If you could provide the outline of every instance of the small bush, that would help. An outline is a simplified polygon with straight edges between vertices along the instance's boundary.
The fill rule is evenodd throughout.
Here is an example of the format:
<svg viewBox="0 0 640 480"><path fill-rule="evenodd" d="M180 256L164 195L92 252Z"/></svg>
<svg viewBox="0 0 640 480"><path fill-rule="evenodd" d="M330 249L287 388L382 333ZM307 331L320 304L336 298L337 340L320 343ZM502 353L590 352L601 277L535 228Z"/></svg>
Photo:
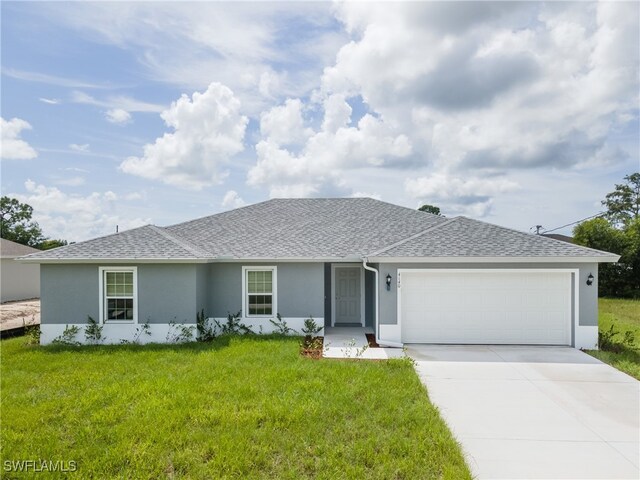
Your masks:
<svg viewBox="0 0 640 480"><path fill-rule="evenodd" d="M216 329L219 330L221 335L253 334L254 332L247 326L240 321L242 311L238 311L238 312L234 314L228 313L227 320L224 324L216 320L215 321Z"/></svg>
<svg viewBox="0 0 640 480"><path fill-rule="evenodd" d="M25 340L24 344L28 346L35 345L40 345L40 341L41 333L40 325L35 323L35 319L32 318L32 323L24 324Z"/></svg>
<svg viewBox="0 0 640 480"><path fill-rule="evenodd" d="M89 344L98 344L104 342L105 338L102 334L103 329L103 325L101 325L97 322L90 316L88 316L88 324L85 328L85 338Z"/></svg>
<svg viewBox="0 0 640 480"><path fill-rule="evenodd" d="M194 325L188 326L183 323L178 323L172 320L169 324L169 329L166 338L167 342L172 343L184 343L189 342L193 340L194 330Z"/></svg>
<svg viewBox="0 0 640 480"><path fill-rule="evenodd" d="M208 324L207 319L204 314L203 308L196 316L197 342L210 342L214 340L216 336L213 328Z"/></svg>
<svg viewBox="0 0 640 480"><path fill-rule="evenodd" d="M268 319L274 326L274 333L278 335L289 335L293 333L296 333L294 329L289 327L286 322L286 321L282 319L281 315L278 313L276 316L278 320Z"/></svg>
<svg viewBox="0 0 640 480"><path fill-rule="evenodd" d="M612 324L608 330L603 330L598 332L598 343L599 349L616 353L620 353L629 348L633 348L635 337L634 333L631 331L626 331L621 334ZM622 335L621 339L617 338Z"/></svg>
<svg viewBox="0 0 640 480"><path fill-rule="evenodd" d="M76 335L80 332L80 328L77 326L72 326L66 325L64 330L62 334L54 339L51 343L55 345L77 346L82 344L76 340Z"/></svg>
<svg viewBox="0 0 640 480"><path fill-rule="evenodd" d="M318 325L315 321L311 315L310 317L306 319L304 323L304 327L302 329L302 333L306 336L304 337L310 339L316 335L323 327Z"/></svg>
<svg viewBox="0 0 640 480"><path fill-rule="evenodd" d="M121 339L120 343L124 345L129 344L140 344L140 339L142 335L150 336L151 334L150 320L148 318L145 323L138 326L136 328L133 339L131 340Z"/></svg>

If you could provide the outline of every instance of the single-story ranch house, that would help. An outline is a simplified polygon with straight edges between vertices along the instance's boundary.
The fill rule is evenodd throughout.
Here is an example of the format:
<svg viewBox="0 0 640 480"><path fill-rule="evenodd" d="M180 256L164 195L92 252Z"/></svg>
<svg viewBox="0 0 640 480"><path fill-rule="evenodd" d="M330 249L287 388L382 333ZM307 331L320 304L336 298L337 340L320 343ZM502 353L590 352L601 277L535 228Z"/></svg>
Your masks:
<svg viewBox="0 0 640 480"><path fill-rule="evenodd" d="M103 324L108 344L132 339L140 325L148 323L152 334L140 341L166 341L171 321L193 325L201 309L210 320L226 320L227 313L241 311L242 323L267 333L273 326L269 320L280 314L289 326L299 331L309 316L322 326L368 326L382 345L399 346L405 343L566 345L578 348L596 348L598 335L598 263L617 261L619 256L462 217L447 218L367 198L337 198L333 199L275 199L167 227L151 225L22 257L24 262L41 264L42 344L50 343L69 325L86 326L88 315Z"/></svg>

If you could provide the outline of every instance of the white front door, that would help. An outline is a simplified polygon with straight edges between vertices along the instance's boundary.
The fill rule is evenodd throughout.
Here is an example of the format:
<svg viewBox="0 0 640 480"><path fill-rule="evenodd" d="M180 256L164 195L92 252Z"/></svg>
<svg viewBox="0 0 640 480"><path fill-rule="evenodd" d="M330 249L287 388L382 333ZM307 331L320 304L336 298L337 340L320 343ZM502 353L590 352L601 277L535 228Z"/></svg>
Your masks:
<svg viewBox="0 0 640 480"><path fill-rule="evenodd" d="M361 309L362 300L361 267L346 266L335 266L334 272L335 272L334 278L335 282L334 293L335 316L334 321L334 325L347 324L362 324L362 307Z"/></svg>

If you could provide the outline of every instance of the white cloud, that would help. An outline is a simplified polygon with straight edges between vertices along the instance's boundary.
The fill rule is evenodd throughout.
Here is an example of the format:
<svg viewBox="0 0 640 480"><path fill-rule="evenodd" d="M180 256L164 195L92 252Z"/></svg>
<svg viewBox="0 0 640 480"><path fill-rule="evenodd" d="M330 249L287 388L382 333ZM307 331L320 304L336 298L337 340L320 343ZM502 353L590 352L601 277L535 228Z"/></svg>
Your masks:
<svg viewBox="0 0 640 480"><path fill-rule="evenodd" d="M604 2L596 4L570 3L479 2L461 7L454 2L414 2L387 4L344 2L336 5L336 12L354 39L339 50L335 64L326 68L316 98L324 99L326 113L328 98L361 96L368 108L407 137L413 148L412 173L437 178L456 178L480 189L477 195L462 194L441 199L452 208L487 213L493 198L505 194L491 177L529 168L543 171L625 164L630 153L610 145L610 136L633 124L638 119L638 77L640 62L640 7L638 3ZM336 116L338 124L344 125L344 117ZM490 183L480 185L475 182L484 179ZM462 189L454 182L453 191ZM416 179L406 183L415 186Z"/></svg>
<svg viewBox="0 0 640 480"><path fill-rule="evenodd" d="M233 190L228 190L223 198L222 205L223 207L232 209L241 207L246 205L246 202L241 198L237 192Z"/></svg>
<svg viewBox="0 0 640 480"><path fill-rule="evenodd" d="M54 105L62 103L57 99L52 99L40 97L39 100L40 101L47 104Z"/></svg>
<svg viewBox="0 0 640 480"><path fill-rule="evenodd" d="M412 153L411 143L405 135L395 133L392 127L381 118L366 114L358 121L357 125L349 127L351 109L342 97L331 97L324 103L325 111L321 129L313 133L298 153L282 148L281 144L296 143L281 137L277 143L269 135L256 144L257 164L248 172L248 184L255 186L268 186L272 197L289 196L304 197L320 194L326 195L343 193L345 183L343 178L350 170L371 166L381 166L406 157ZM280 136L285 137L287 132L282 131Z"/></svg>
<svg viewBox="0 0 640 480"><path fill-rule="evenodd" d="M108 108L120 109L132 112L140 112L155 113L162 112L165 108L163 105L141 101L125 95L111 95L101 100L81 91L74 91L71 96L71 100L76 103L93 105Z"/></svg>
<svg viewBox="0 0 640 480"><path fill-rule="evenodd" d="M90 148L89 144L78 144L72 143L68 145L70 149L76 152L81 152L79 153L85 152L89 152L89 148Z"/></svg>
<svg viewBox="0 0 640 480"><path fill-rule="evenodd" d="M119 109L112 109L108 110L105 114L106 118L110 123L119 124L125 124L130 122L131 118L130 113L125 110L117 108Z"/></svg>
<svg viewBox="0 0 640 480"><path fill-rule="evenodd" d="M333 59L337 50L346 39L344 32L336 30L330 3L316 2L287 3L203 2L185 3L105 2L91 5L79 4L72 9L44 6L39 13L76 29L91 41L105 43L134 52L146 76L156 82L169 83L188 90L202 90L215 81L231 87L244 106L245 112L256 116L271 105L274 99L280 101L287 97L304 96L317 86L317 80L327 60ZM295 33L288 28L295 23L297 29Z"/></svg>
<svg viewBox="0 0 640 480"><path fill-rule="evenodd" d="M14 118L8 121L0 116L0 158L5 159L12 160L31 159L37 157L37 151L25 141L20 138L21 132L32 128L30 124L24 120L18 118Z"/></svg>
<svg viewBox="0 0 640 480"><path fill-rule="evenodd" d="M70 241L79 241L114 232L117 224L121 231L150 223L149 219L134 218L126 214L127 209L123 207L121 201L115 202L119 198L113 191L99 192L94 192L87 195L73 194L66 193L55 187L50 187L28 180L24 183L25 193L12 193L11 196L32 206L34 210L33 215L34 220L38 222L47 236L55 238L61 238Z"/></svg>
<svg viewBox="0 0 640 480"><path fill-rule="evenodd" d="M85 178L80 176L75 176L69 178L56 180L58 181L54 182L59 185L70 186L74 187L81 186L85 184Z"/></svg>
<svg viewBox="0 0 640 480"><path fill-rule="evenodd" d="M407 179L405 183L405 190L410 197L438 206L445 205L446 213L462 213L478 217L486 216L490 212L493 197L500 194L517 191L520 187L517 183L505 178L460 178L441 173L428 176Z"/></svg>
<svg viewBox="0 0 640 480"><path fill-rule="evenodd" d="M160 115L168 126L175 130L156 139L155 143L145 145L143 157L130 157L120 164L120 169L127 173L181 187L199 190L203 187L219 183L226 174L221 170L232 156L242 151L244 147L243 140L248 119L240 114L240 103L229 88L217 83L212 83L204 93L193 93L191 99L185 94Z"/></svg>
<svg viewBox="0 0 640 480"><path fill-rule="evenodd" d="M83 88L98 89L113 88L113 85L91 83L76 79L56 76L38 72L26 71L8 68L2 68L2 74L12 78L25 81L41 83L71 88Z"/></svg>
<svg viewBox="0 0 640 480"><path fill-rule="evenodd" d="M299 144L304 142L313 133L310 128L305 128L302 111L303 105L300 99L287 99L283 105L273 107L268 111L261 114L260 121L260 130L263 136L280 145Z"/></svg>

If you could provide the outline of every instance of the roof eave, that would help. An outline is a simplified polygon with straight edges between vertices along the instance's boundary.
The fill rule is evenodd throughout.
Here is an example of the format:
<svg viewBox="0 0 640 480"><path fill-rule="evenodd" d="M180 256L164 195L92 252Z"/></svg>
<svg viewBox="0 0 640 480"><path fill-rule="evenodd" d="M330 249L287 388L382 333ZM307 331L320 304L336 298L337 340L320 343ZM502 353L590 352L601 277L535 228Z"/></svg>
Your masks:
<svg viewBox="0 0 640 480"><path fill-rule="evenodd" d="M207 263L209 259L183 258L137 258L133 257L129 258L35 258L21 257L15 259L21 263L40 264L120 264L143 263L152 263L156 264L161 263L171 264L180 263Z"/></svg>
<svg viewBox="0 0 640 480"><path fill-rule="evenodd" d="M378 257L372 256L368 257L368 261L374 263L504 263L608 263L614 263L618 261L621 256L615 255L609 256L523 256L457 256L435 257Z"/></svg>

